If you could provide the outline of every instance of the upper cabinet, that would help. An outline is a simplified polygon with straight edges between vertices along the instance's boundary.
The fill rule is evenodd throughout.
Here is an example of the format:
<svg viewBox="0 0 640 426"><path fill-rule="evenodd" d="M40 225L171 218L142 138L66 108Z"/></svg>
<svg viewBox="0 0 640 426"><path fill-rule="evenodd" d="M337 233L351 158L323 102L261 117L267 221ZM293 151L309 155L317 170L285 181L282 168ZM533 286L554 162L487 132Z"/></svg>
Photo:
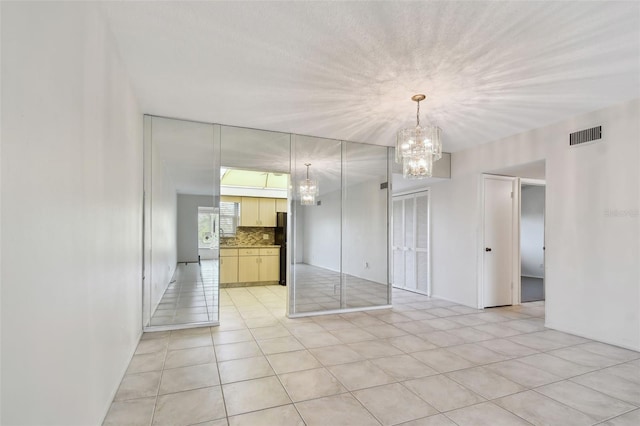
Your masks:
<svg viewBox="0 0 640 426"><path fill-rule="evenodd" d="M265 198L259 198L259 217L260 225L267 227L275 227L277 222L276 217L276 204L275 199Z"/></svg>
<svg viewBox="0 0 640 426"><path fill-rule="evenodd" d="M276 212L287 212L287 199L283 199L279 198L275 200L276 204Z"/></svg>
<svg viewBox="0 0 640 426"><path fill-rule="evenodd" d="M240 226L251 226L272 227L276 227L276 200L272 198L244 197L241 198L240 221Z"/></svg>

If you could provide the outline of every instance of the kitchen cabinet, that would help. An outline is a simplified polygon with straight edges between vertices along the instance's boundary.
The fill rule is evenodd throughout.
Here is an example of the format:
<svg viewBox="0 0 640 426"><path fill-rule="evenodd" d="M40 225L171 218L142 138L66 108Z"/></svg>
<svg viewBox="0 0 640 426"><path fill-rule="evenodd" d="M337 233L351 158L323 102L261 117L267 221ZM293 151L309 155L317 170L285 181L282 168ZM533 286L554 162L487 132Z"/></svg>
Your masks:
<svg viewBox="0 0 640 426"><path fill-rule="evenodd" d="M240 226L251 226L274 227L276 226L276 200L272 198L246 197L241 197L240 222Z"/></svg>
<svg viewBox="0 0 640 426"><path fill-rule="evenodd" d="M288 204L288 203L287 199L276 199L276 212L287 212Z"/></svg>
<svg viewBox="0 0 640 426"><path fill-rule="evenodd" d="M220 284L231 283L238 283L238 249L220 249Z"/></svg>
<svg viewBox="0 0 640 426"><path fill-rule="evenodd" d="M264 249L260 249L259 276L260 281L279 281L280 265L279 260L280 248L268 248Z"/></svg>
<svg viewBox="0 0 640 426"><path fill-rule="evenodd" d="M259 198L259 218L261 226L268 227L276 227L276 204L275 199L265 198Z"/></svg>
<svg viewBox="0 0 640 426"><path fill-rule="evenodd" d="M260 258L259 253L259 249L250 249L244 248L239 250L238 265L238 282L256 282L260 281L259 274L259 264Z"/></svg>
<svg viewBox="0 0 640 426"><path fill-rule="evenodd" d="M257 248L259 247L245 247L237 249L232 249L226 248L220 250L220 284L237 283L275 283L279 282L279 257L280 251L279 247Z"/></svg>

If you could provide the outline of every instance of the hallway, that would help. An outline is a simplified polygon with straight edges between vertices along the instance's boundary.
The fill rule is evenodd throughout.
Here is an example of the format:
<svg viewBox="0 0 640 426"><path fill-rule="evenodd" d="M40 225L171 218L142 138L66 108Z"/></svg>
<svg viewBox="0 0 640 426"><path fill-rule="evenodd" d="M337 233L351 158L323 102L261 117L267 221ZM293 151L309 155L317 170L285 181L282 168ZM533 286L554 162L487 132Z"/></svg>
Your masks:
<svg viewBox="0 0 640 426"><path fill-rule="evenodd" d="M393 309L289 319L285 317L286 286L221 289L220 326L144 334L103 424L178 425L364 425L456 425L498 424L627 425L640 423L640 353L612 346L544 328L544 302L481 311L401 290L393 289Z"/></svg>

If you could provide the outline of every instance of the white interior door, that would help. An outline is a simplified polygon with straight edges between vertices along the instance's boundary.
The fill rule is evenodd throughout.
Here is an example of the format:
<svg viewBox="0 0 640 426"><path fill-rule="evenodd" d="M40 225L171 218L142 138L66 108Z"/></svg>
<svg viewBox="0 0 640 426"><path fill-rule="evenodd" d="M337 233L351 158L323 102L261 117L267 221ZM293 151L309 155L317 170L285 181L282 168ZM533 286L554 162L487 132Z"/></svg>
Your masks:
<svg viewBox="0 0 640 426"><path fill-rule="evenodd" d="M483 297L484 307L503 306L512 304L513 231L513 178L484 177L484 236L483 267Z"/></svg>
<svg viewBox="0 0 640 426"><path fill-rule="evenodd" d="M393 197L393 238L392 242L393 264L393 286L399 288L428 294L429 276L429 252L428 244L429 240L428 217L428 192L424 191L419 193Z"/></svg>

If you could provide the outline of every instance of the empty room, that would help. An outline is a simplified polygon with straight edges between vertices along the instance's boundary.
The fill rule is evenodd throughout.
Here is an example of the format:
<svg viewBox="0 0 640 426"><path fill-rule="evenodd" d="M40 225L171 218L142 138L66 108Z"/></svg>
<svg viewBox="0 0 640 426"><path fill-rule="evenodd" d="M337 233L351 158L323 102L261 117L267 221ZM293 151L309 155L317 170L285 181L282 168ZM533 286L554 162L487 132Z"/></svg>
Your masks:
<svg viewBox="0 0 640 426"><path fill-rule="evenodd" d="M638 425L640 418L640 3L636 1L525 1L457 1L4 1L0 2L1 71L0 172L0 425L102 425L313 426Z"/></svg>

